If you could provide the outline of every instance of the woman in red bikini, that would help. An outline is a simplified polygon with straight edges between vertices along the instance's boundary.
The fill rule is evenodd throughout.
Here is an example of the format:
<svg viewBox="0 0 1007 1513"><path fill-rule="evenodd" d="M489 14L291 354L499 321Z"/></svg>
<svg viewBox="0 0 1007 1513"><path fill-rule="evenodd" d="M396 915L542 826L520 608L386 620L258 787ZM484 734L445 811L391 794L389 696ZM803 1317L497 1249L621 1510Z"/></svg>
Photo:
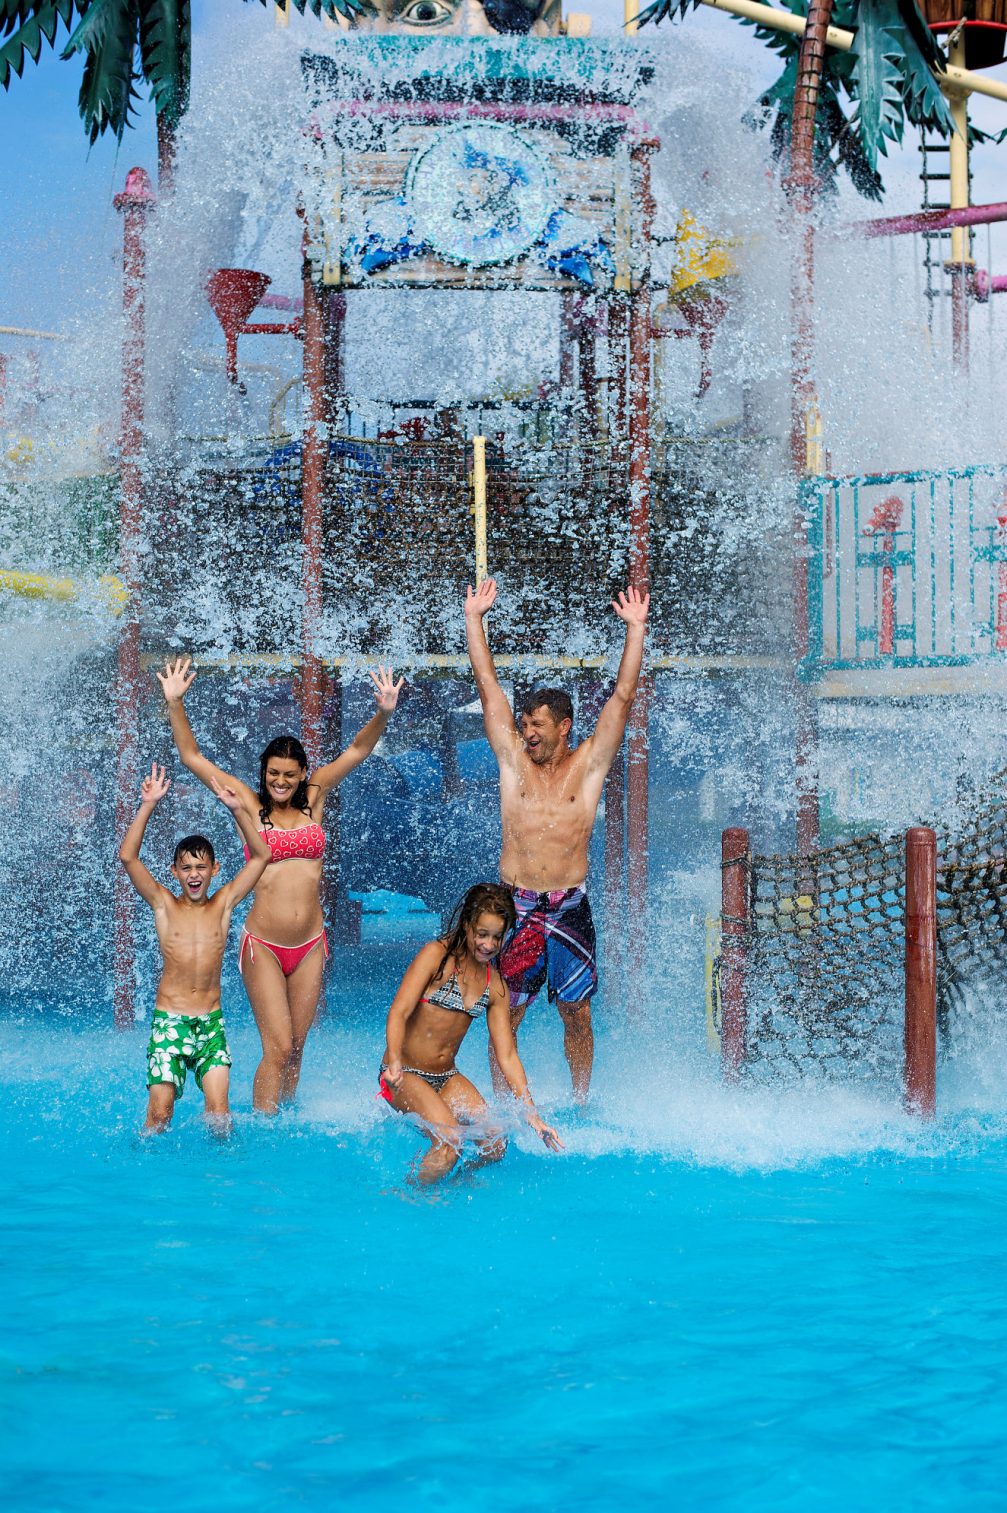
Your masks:
<svg viewBox="0 0 1007 1513"><path fill-rule="evenodd" d="M457 1162L463 1141L474 1139L480 1165L502 1158L507 1144L500 1130L486 1124L487 1105L473 1083L458 1071L454 1057L473 1023L485 1014L490 1041L505 1081L521 1104L527 1121L551 1151L564 1148L557 1131L540 1118L532 1100L511 1025L508 991L494 962L516 921L515 907L508 887L480 883L469 889L453 916L444 935L424 945L407 970L388 1012L385 1053L379 1072L379 1092L396 1111L416 1116L432 1146L419 1165L417 1181L428 1185L447 1175Z"/></svg>
<svg viewBox="0 0 1007 1513"><path fill-rule="evenodd" d="M403 679L393 682L391 670L380 667L372 676L378 710L340 756L308 775L306 753L297 738L283 735L270 742L261 756L258 792L222 770L200 752L182 701L195 676L188 659L178 659L158 675L166 700L172 733L182 762L208 787L233 785L270 848L271 862L258 883L241 941L239 963L264 1050L253 1084L253 1105L259 1111L273 1113L296 1092L305 1041L316 1014L328 950L320 899L320 885L325 837L320 823L327 794L373 751L396 705Z"/></svg>

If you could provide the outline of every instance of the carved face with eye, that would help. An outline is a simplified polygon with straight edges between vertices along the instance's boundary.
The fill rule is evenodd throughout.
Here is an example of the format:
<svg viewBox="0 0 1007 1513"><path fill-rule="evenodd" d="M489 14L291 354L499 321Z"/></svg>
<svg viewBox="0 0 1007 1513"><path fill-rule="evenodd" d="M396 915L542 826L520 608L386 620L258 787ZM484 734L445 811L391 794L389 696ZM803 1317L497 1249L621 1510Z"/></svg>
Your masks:
<svg viewBox="0 0 1007 1513"><path fill-rule="evenodd" d="M436 34L466 36L488 36L504 34L558 35L561 17L561 0L374 0L375 12L354 19L353 30L389 34Z"/></svg>

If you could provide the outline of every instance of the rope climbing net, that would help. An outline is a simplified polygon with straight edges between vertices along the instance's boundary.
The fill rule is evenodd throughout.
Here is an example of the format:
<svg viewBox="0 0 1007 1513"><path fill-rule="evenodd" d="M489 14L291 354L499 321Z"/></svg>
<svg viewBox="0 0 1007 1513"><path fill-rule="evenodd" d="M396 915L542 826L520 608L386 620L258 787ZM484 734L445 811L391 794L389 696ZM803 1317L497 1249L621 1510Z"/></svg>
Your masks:
<svg viewBox="0 0 1007 1513"><path fill-rule="evenodd" d="M818 1067L824 1073L873 1077L893 1073L902 1052L906 935L906 850L902 835L869 834L809 855L743 855L724 867L744 870L740 905L723 909L722 927L744 959L745 1062L748 1073L766 1076ZM936 971L938 1019L946 1028L951 1011L969 996L986 1002L1001 999L1007 986L1007 804L1002 797L1007 775L1000 774L960 828L936 827Z"/></svg>

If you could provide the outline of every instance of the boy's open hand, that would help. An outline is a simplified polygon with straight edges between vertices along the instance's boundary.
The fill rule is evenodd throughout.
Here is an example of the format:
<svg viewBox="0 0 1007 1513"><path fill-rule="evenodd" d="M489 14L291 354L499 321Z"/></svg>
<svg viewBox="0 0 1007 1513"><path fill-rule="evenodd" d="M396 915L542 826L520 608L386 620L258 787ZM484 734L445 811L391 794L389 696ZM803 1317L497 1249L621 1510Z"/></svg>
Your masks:
<svg viewBox="0 0 1007 1513"><path fill-rule="evenodd" d="M154 805L161 800L168 791L172 782L167 778L165 768L153 763L150 774L143 780L141 787L141 799L143 803Z"/></svg>
<svg viewBox="0 0 1007 1513"><path fill-rule="evenodd" d="M392 668L379 665L377 672L371 671L369 675L375 687L375 694L378 710L389 714L395 710L400 691L404 683L404 677L400 677L397 683L393 681L393 673Z"/></svg>
<svg viewBox="0 0 1007 1513"><path fill-rule="evenodd" d="M166 702L171 702L182 699L194 680L196 673L191 667L191 659L179 657L173 664L169 659L166 663L165 672L156 674L162 688Z"/></svg>
<svg viewBox="0 0 1007 1513"><path fill-rule="evenodd" d="M241 798L237 791L229 785L221 785L215 777L211 777L210 784L214 793L220 800L232 813L237 811L241 806Z"/></svg>
<svg viewBox="0 0 1007 1513"><path fill-rule="evenodd" d="M475 615L481 618L493 607L497 597L497 586L494 579L487 577L478 586L474 591L469 585L466 592L465 612L466 616Z"/></svg>
<svg viewBox="0 0 1007 1513"><path fill-rule="evenodd" d="M649 592L642 594L630 585L625 592L620 592L617 599L612 601L612 607L617 615L628 625L644 625L648 615L650 599Z"/></svg>

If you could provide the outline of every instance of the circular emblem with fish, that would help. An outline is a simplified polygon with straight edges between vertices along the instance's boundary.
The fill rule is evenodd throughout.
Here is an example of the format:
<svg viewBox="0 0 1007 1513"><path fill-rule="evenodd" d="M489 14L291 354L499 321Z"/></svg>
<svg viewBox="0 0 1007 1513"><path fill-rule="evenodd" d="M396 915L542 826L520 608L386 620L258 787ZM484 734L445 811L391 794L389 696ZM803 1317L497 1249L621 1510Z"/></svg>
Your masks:
<svg viewBox="0 0 1007 1513"><path fill-rule="evenodd" d="M542 234L557 204L553 175L543 154L518 132L503 124L485 122L462 124L439 133L433 142L416 153L407 173L405 191L412 213L413 231L446 260L477 267L512 261L526 252Z"/></svg>

